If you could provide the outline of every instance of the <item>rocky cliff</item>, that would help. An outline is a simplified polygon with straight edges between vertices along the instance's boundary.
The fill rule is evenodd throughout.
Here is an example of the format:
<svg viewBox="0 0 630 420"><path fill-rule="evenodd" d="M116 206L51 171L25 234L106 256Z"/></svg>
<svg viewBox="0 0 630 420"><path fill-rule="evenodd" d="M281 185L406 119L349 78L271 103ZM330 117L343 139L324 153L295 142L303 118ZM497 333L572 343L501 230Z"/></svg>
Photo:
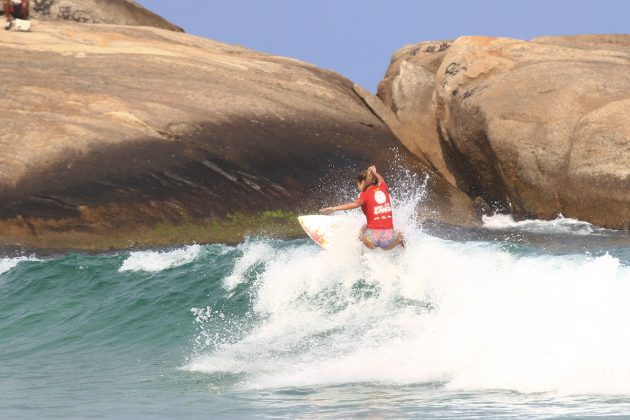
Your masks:
<svg viewBox="0 0 630 420"><path fill-rule="evenodd" d="M0 98L0 244L36 247L100 249L197 241L239 241L245 233L296 234L293 216L298 212L315 212L319 206L350 197L335 193L340 188L353 187L353 173L374 162L388 176L397 168L430 175L427 215L453 223L477 223L470 200L429 169L408 152L356 94L352 83L339 75L296 60L269 55L168 30L147 27L79 24L36 20L32 34L5 32L0 43L2 91Z"/></svg>
<svg viewBox="0 0 630 420"><path fill-rule="evenodd" d="M396 118L395 124L401 138L416 155L426 160L449 181L474 198L480 197L497 209L513 213L520 217L553 218L559 213L607 227L629 229L630 224L630 124L627 117L630 110L630 35L600 36L543 37L528 42L514 39L483 37L463 37L454 41L428 42L406 47L396 53L385 78L379 87L378 95Z"/></svg>

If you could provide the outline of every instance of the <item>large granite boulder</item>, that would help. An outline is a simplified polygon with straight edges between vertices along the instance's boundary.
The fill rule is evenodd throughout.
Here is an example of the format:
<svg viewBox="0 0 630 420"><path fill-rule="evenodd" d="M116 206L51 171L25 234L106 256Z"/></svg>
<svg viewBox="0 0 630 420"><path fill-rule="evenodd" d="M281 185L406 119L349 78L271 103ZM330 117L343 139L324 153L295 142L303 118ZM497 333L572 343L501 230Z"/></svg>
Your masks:
<svg viewBox="0 0 630 420"><path fill-rule="evenodd" d="M85 25L37 21L32 34L6 33L0 42L2 93L0 100L0 244L56 248L118 248L131 245L156 245L195 241L239 241L246 232L271 233L298 212L315 212L319 207L352 197L354 172L374 163L392 178L397 170L430 175L427 208L430 217L452 223L477 223L469 198L433 173L403 147L387 127L370 111L347 78L293 59L273 56L176 32L148 27ZM289 221L288 234L297 232Z"/></svg>
<svg viewBox="0 0 630 420"><path fill-rule="evenodd" d="M406 46L395 53L384 79L379 85L377 95L395 114L397 121L391 122L393 118L383 119L386 123L397 127L396 133L402 142L417 156L435 170L442 174L452 185L456 185L455 179L445 161L438 134L435 108L433 102L436 74L451 43L450 41L435 41Z"/></svg>
<svg viewBox="0 0 630 420"><path fill-rule="evenodd" d="M100 23L124 25L131 25L150 26L178 31L183 30L158 15L143 7L134 0L30 0L30 6L31 16L37 19L54 20L83 23ZM174 6L180 6L175 1Z"/></svg>
<svg viewBox="0 0 630 420"><path fill-rule="evenodd" d="M462 37L449 44L445 51L427 51L426 43L406 48L397 54L385 80L379 90L379 96L406 121L418 128L419 135L408 140L427 152L436 169L455 180L456 185L472 197L481 197L498 209L509 211L520 217L554 218L558 213L608 227L629 229L630 222L630 124L626 118L630 99L630 36L543 37L528 42L514 39L483 37ZM418 82L401 70L420 66ZM436 127L423 129L427 114L437 122ZM432 81L427 75L437 66L432 61L440 61ZM427 99L432 84L432 100ZM411 96L400 93L415 91Z"/></svg>

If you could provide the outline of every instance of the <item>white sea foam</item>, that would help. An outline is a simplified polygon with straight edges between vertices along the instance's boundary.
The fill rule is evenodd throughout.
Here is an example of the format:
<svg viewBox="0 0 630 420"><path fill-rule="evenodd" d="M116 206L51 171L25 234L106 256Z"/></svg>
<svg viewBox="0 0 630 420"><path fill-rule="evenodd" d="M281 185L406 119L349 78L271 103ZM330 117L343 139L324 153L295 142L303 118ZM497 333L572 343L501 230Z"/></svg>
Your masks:
<svg viewBox="0 0 630 420"><path fill-rule="evenodd" d="M6 258L0 258L0 274L6 273L23 261L39 261L34 257L26 257L22 257Z"/></svg>
<svg viewBox="0 0 630 420"><path fill-rule="evenodd" d="M128 271L135 271L158 272L170 268L187 264L197 259L201 252L202 248L198 245L192 245L170 251L145 251L131 252L129 256L123 263L119 269L119 272Z"/></svg>
<svg viewBox="0 0 630 420"><path fill-rule="evenodd" d="M238 246L237 250L243 253L242 257L238 259L230 275L227 276L224 280L224 285L226 289L230 291L237 287L241 283L247 280L246 279L245 275L248 270L258 263L263 263L269 260L272 260L275 253L273 246L269 243L261 240L252 242L248 241Z"/></svg>
<svg viewBox="0 0 630 420"><path fill-rule="evenodd" d="M597 232L605 232L610 230L598 227L586 222L570 218L566 218L559 214L555 220L541 220L531 219L519 221L515 221L512 215L506 214L496 214L492 216L483 216L484 227L494 230L517 229L540 233L569 233L579 235L588 235Z"/></svg>
<svg viewBox="0 0 630 420"><path fill-rule="evenodd" d="M394 384L440 383L447 388L465 390L492 389L569 394L630 394L630 269L613 256L516 254L504 251L499 244L478 242L462 243L436 239L412 227L410 211L401 210L398 224L407 234L407 247L390 253L365 251L356 240L325 251L310 245L274 250L254 242L242 248L243 254L225 285L228 289L238 283L239 275L254 262L262 265L252 292L255 296L251 319L258 319L240 338L213 343L212 350L195 356L185 369L210 373L224 372L245 374L244 388L271 388L364 382ZM218 314L207 309L204 321ZM357 233L348 227L347 236ZM209 340L220 335L205 334Z"/></svg>

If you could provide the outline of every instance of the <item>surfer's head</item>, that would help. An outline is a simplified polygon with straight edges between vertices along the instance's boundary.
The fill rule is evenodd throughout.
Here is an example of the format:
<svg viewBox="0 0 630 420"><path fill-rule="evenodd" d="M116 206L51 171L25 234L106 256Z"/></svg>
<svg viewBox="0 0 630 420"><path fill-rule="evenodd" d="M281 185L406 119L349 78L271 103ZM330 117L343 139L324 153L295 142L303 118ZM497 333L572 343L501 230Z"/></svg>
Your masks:
<svg viewBox="0 0 630 420"><path fill-rule="evenodd" d="M359 191L363 192L372 185L378 184L378 180L370 170L364 170L357 175L356 179L357 183L357 187Z"/></svg>

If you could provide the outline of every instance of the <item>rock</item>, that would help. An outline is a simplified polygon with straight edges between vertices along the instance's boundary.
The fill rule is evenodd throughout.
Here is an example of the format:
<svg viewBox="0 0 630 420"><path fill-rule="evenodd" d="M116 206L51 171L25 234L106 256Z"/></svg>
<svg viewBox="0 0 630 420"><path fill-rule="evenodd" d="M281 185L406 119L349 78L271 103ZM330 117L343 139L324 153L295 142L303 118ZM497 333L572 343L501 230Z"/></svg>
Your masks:
<svg viewBox="0 0 630 420"><path fill-rule="evenodd" d="M377 116L387 125L394 135L400 139L407 139L406 134L406 128L390 108L381 101L381 99L374 95L366 89L356 84L353 87L354 91L359 95L364 102L376 116ZM424 154L421 153L416 155L423 163L430 167L431 165ZM403 142L404 145L413 152L416 145L412 143L408 144Z"/></svg>
<svg viewBox="0 0 630 420"><path fill-rule="evenodd" d="M146 9L133 0L31 0L31 15L37 19L56 20L84 23L100 23L124 25L150 26L182 32L183 30L169 22L160 16Z"/></svg>
<svg viewBox="0 0 630 420"><path fill-rule="evenodd" d="M496 208L511 212L518 217L555 218L559 213L611 228L629 229L630 181L627 168L630 162L630 139L627 119L623 118L630 95L630 36L543 37L529 42L513 39L484 37L462 37L453 42L443 55L435 77L432 101L403 98L392 102L397 109L408 109L410 114L434 113L437 123L437 141L431 129L417 142L424 151L423 142L430 138L433 150L441 149L447 171L434 164L446 176L452 175L458 187L472 197L481 197ZM391 81L385 80L378 94L387 97L397 79L409 93L415 88L412 78L399 76ZM402 61L391 65L402 69L411 58L399 52ZM426 98L426 82L416 83L422 92L416 95Z"/></svg>
<svg viewBox="0 0 630 420"><path fill-rule="evenodd" d="M473 201L473 206L478 214L486 216L490 216L494 213L492 208L482 197L478 196Z"/></svg>
<svg viewBox="0 0 630 420"><path fill-rule="evenodd" d="M353 83L339 75L293 59L274 56L158 28L104 25L80 25L41 21L29 36L8 32L0 45L3 62L0 72L6 94L0 97L1 114L0 148L0 244L46 248L106 249L140 245L165 245L186 242L235 242L248 232L287 236L300 232L294 217L297 212L315 213L319 207L354 197L354 172L375 163L394 184L396 172L410 171L422 177L429 175L427 217L452 223L473 224L479 223L469 198L433 173L407 151L353 90Z"/></svg>
<svg viewBox="0 0 630 420"><path fill-rule="evenodd" d="M561 206L573 208L572 216L577 218L591 221L598 225L629 229L630 219L630 124L627 119L630 114L630 98L609 103L583 116L571 136L572 146L568 157L566 194L561 197ZM612 224L611 218L617 223Z"/></svg>
<svg viewBox="0 0 630 420"><path fill-rule="evenodd" d="M397 116L399 123L395 132L403 144L413 153L445 177L452 185L457 185L454 177L447 165L438 134L435 107L433 101L436 73L452 41L436 41L407 46L396 52L393 57L384 79L379 85L377 95Z"/></svg>

